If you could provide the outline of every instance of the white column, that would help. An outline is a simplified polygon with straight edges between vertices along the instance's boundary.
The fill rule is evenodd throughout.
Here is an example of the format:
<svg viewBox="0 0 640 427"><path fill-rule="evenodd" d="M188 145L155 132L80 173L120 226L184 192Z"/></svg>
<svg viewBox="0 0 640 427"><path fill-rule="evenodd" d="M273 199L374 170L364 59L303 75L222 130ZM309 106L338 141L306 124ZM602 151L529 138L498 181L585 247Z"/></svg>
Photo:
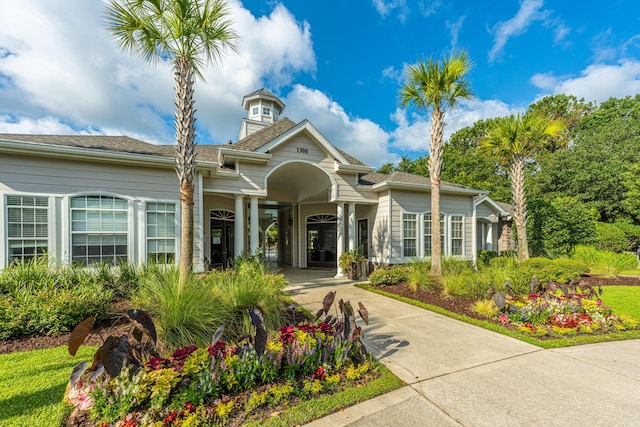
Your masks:
<svg viewBox="0 0 640 427"><path fill-rule="evenodd" d="M493 245L493 223L490 222L486 224L486 249L489 250L494 250Z"/></svg>
<svg viewBox="0 0 640 427"><path fill-rule="evenodd" d="M337 273L335 277L338 278L344 277L344 274L340 267L339 263L341 255L344 253L344 203L337 203L337 222L336 226L337 232L336 236L337 250L336 257L337 255Z"/></svg>
<svg viewBox="0 0 640 427"><path fill-rule="evenodd" d="M245 239L244 236L245 232L244 231L246 228L244 218L244 204L242 195L236 195L235 202L235 213L234 236L234 255L238 256L242 256L244 252L244 243Z"/></svg>
<svg viewBox="0 0 640 427"><path fill-rule="evenodd" d="M348 250L352 251L355 250L356 240L356 230L355 203L349 203L348 206Z"/></svg>
<svg viewBox="0 0 640 427"><path fill-rule="evenodd" d="M252 254L255 254L258 249L259 245L259 217L258 202L258 198L253 195L250 199L250 250Z"/></svg>
<svg viewBox="0 0 640 427"><path fill-rule="evenodd" d="M478 251L477 244L477 201L478 197L474 197L472 200L472 233L471 237L472 241L472 260L473 264L477 269L477 249Z"/></svg>

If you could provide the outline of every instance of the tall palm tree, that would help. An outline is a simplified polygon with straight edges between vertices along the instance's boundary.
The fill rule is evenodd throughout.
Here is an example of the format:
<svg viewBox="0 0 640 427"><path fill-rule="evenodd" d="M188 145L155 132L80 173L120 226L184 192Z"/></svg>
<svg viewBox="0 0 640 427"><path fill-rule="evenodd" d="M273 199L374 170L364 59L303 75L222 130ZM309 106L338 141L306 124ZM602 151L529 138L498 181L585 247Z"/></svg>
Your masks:
<svg viewBox="0 0 640 427"><path fill-rule="evenodd" d="M480 141L480 148L492 154L498 162L509 167L509 173L512 185L512 196L514 207L514 221L516 225L518 244L518 260L521 262L529 258L528 244L526 231L527 213L525 186L525 163L552 143L554 138L560 137L565 129L564 122L536 112L523 115L512 116L497 119L489 130L487 137Z"/></svg>
<svg viewBox="0 0 640 427"><path fill-rule="evenodd" d="M180 282L184 283L192 268L193 256L193 221L194 189L196 172L194 86L195 76L203 78L202 70L208 63L220 61L226 47L238 51L238 35L231 27L233 23L229 16L229 11L224 0L110 0L105 7L105 22L108 30L120 48L151 63L167 62L173 66L175 81L175 110L176 170L180 184L181 200L181 227Z"/></svg>
<svg viewBox="0 0 640 427"><path fill-rule="evenodd" d="M460 99L468 99L473 96L467 76L473 66L465 50L454 51L448 58L444 56L441 62L430 58L427 62L421 61L409 67L406 73L407 82L400 90L400 102L403 107L413 106L419 110L431 110L431 123L429 159L428 166L431 184L431 201L432 251L431 264L432 274L436 276L442 276L442 251L440 215L440 193L442 162L444 117L447 109L456 107Z"/></svg>

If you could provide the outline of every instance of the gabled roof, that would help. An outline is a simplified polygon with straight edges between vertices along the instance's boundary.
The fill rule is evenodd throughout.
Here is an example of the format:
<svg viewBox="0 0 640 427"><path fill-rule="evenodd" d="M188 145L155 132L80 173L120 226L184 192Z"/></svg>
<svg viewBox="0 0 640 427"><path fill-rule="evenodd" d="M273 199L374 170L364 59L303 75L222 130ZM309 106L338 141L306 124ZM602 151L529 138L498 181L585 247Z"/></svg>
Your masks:
<svg viewBox="0 0 640 427"><path fill-rule="evenodd" d="M297 126L301 127L311 123L306 120L297 124L287 117L284 117L277 122L251 134L235 143L228 146L230 148L246 151L255 151L259 150L263 147ZM340 149L331 144L322 136L323 143L330 145L332 149L336 150L349 164L360 166L367 166L367 165Z"/></svg>

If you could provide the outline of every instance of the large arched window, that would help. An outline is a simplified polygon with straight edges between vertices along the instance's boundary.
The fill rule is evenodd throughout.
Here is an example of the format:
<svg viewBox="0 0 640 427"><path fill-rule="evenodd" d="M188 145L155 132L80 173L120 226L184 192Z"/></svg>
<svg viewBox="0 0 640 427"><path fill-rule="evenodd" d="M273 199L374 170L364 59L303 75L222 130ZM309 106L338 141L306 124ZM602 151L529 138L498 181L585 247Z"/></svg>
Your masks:
<svg viewBox="0 0 640 427"><path fill-rule="evenodd" d="M72 262L86 266L96 263L106 263L114 265L128 260L128 200L110 196L80 196L71 198L71 232Z"/></svg>

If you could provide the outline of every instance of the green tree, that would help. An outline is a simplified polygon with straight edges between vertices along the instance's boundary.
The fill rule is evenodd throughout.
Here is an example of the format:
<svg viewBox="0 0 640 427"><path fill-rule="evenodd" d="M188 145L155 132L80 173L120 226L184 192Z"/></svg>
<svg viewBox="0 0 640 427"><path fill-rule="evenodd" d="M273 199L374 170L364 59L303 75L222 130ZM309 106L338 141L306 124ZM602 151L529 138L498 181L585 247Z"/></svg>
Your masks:
<svg viewBox="0 0 640 427"><path fill-rule="evenodd" d="M560 197L550 202L545 200L538 199L528 203L529 220L527 222L527 234L531 255L535 257L542 256L553 258L568 255L576 245L592 243L596 236L596 226L587 207L576 199L571 197Z"/></svg>
<svg viewBox="0 0 640 427"><path fill-rule="evenodd" d="M507 171L489 155L480 150L479 145L480 141L487 136L488 130L496 120L494 119L480 120L472 125L461 129L454 133L444 147L443 157L442 180L450 182L489 191L493 199L502 202L511 203L510 187Z"/></svg>
<svg viewBox="0 0 640 427"><path fill-rule="evenodd" d="M640 95L619 99L613 98L601 104L597 110L581 119L574 129L572 144L565 150L560 150L539 159L540 170L528 180L532 197L550 199L565 195L574 197L599 212L599 220L604 222L625 221L638 221L635 209L635 191L637 183L634 168L640 161Z"/></svg>
<svg viewBox="0 0 640 427"><path fill-rule="evenodd" d="M544 116L538 113L524 114L497 119L490 129L486 138L482 140L480 144L483 150L493 155L499 163L509 166L509 173L512 184L512 196L514 208L514 220L516 227L518 243L518 258L520 262L529 258L526 224L527 220L527 210L525 184L525 163L546 147L554 137L559 137L565 128L562 121Z"/></svg>
<svg viewBox="0 0 640 427"><path fill-rule="evenodd" d="M405 107L413 106L418 110L431 110L431 133L429 155L429 171L431 183L431 210L432 218L440 218L440 192L443 146L443 133L445 112L449 108L454 108L458 103L460 99L467 99L473 96L467 77L472 65L465 51L457 51L439 61L431 58L426 62L423 60L409 67L406 75L407 81L400 91L400 103ZM433 275L442 276L442 262L440 221L432 221L432 250L431 269Z"/></svg>
<svg viewBox="0 0 640 427"><path fill-rule="evenodd" d="M151 63L168 62L173 67L175 80L176 169L180 184L181 202L181 232L180 283L184 283L191 271L193 259L193 221L194 189L196 172L194 86L195 76L203 77L202 70L206 64L220 60L225 49L238 50L237 35L233 29L227 5L223 0L112 0L105 5L106 27L120 48Z"/></svg>
<svg viewBox="0 0 640 427"><path fill-rule="evenodd" d="M557 138L552 141L548 148L549 153L561 148L567 148L573 140L575 136L575 131L583 119L595 111L596 107L593 103L586 103L583 98L579 99L572 95L556 94L547 96L532 104L528 107L528 112L533 113L537 113L555 119L562 120L567 130Z"/></svg>

